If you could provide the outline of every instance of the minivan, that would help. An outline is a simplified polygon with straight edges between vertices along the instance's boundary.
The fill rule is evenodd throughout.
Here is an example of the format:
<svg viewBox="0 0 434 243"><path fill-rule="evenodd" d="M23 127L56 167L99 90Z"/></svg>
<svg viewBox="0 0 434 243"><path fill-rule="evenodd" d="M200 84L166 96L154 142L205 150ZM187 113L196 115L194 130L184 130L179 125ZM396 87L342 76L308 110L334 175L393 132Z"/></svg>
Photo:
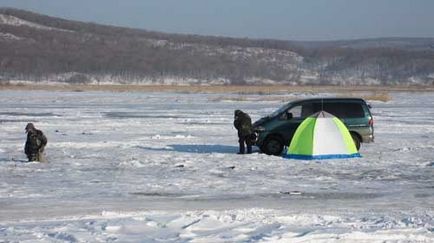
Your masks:
<svg viewBox="0 0 434 243"><path fill-rule="evenodd" d="M261 152L271 155L280 155L283 151L285 146L289 146L292 138L297 128L305 118L319 111L323 110L341 119L348 128L358 151L362 143L374 142L374 135L373 118L370 111L370 107L362 98L314 98L312 99L306 99L290 102L280 108L271 114L256 121L253 125L256 135L256 139L255 144L260 148Z"/></svg>

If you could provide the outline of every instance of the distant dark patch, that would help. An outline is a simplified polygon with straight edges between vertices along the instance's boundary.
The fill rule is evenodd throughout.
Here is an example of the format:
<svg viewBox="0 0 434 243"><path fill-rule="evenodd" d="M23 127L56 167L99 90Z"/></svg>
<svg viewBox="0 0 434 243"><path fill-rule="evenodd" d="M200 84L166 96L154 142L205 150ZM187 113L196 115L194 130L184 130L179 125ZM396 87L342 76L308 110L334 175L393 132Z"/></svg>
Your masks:
<svg viewBox="0 0 434 243"><path fill-rule="evenodd" d="M434 195L434 194L423 193L419 193L414 195L416 199L417 198L424 198L433 197Z"/></svg>
<svg viewBox="0 0 434 243"><path fill-rule="evenodd" d="M279 193L282 193L280 194L293 195L300 195L303 193L300 191L283 191Z"/></svg>
<svg viewBox="0 0 434 243"><path fill-rule="evenodd" d="M314 193L309 192L305 192L293 191L295 193L288 192L270 193L258 194L262 197L283 198L293 198L316 199L321 199L325 200L338 199L348 200L355 199L359 200L362 199L371 199L378 198L384 196L383 194L375 193L362 193L340 192L312 192Z"/></svg>
<svg viewBox="0 0 434 243"><path fill-rule="evenodd" d="M303 195L307 196L311 196L318 199L367 199L371 199L378 198L384 196L383 194L377 193L360 193L342 192L332 192L328 193L307 193Z"/></svg>
<svg viewBox="0 0 434 243"><path fill-rule="evenodd" d="M242 201L255 199L255 196L253 195L233 194L225 194L221 195L206 196L196 197L192 197L187 199L187 200L199 202L203 202L210 201L214 202L225 201L235 201L240 200Z"/></svg>
<svg viewBox="0 0 434 243"><path fill-rule="evenodd" d="M133 192L128 194L139 196L157 197L175 197L184 196L184 194L177 193L173 193L157 192Z"/></svg>

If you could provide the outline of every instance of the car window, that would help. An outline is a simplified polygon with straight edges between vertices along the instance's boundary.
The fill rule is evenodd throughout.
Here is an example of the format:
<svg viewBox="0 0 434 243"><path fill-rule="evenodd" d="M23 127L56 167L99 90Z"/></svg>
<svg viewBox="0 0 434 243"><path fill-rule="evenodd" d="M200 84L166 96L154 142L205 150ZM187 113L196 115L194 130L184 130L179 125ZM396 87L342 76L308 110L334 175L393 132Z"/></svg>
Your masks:
<svg viewBox="0 0 434 243"><path fill-rule="evenodd" d="M287 104L281 107L277 110L273 112L270 116L270 117L274 117L282 113L288 109L288 106L290 106L290 104Z"/></svg>
<svg viewBox="0 0 434 243"><path fill-rule="evenodd" d="M325 103L323 106L325 111L335 116L340 117L340 118L345 117L345 104L343 103Z"/></svg>
<svg viewBox="0 0 434 243"><path fill-rule="evenodd" d="M306 104L298 105L293 107L288 111L292 113L294 118L305 118L319 111L320 110L320 106L314 103L304 103Z"/></svg>
<svg viewBox="0 0 434 243"><path fill-rule="evenodd" d="M303 105L302 115L304 118L312 115L313 114L317 113L317 112L322 110L321 108L321 104L319 103L307 103Z"/></svg>
<svg viewBox="0 0 434 243"><path fill-rule="evenodd" d="M295 118L301 118L302 116L301 117L302 113L302 106L300 105L296 105L298 106L295 106L288 110L288 112L292 113L294 119Z"/></svg>
<svg viewBox="0 0 434 243"><path fill-rule="evenodd" d="M340 103L324 103L323 106L325 111L331 114L340 118L357 118L364 117L364 111L362 105L359 103L342 103L338 102Z"/></svg>
<svg viewBox="0 0 434 243"><path fill-rule="evenodd" d="M360 118L365 116L365 113L363 108L361 104L359 103L349 103L345 104L345 117L352 118Z"/></svg>
<svg viewBox="0 0 434 243"><path fill-rule="evenodd" d="M273 113L277 115L285 111L293 114L293 118L305 118L319 111L323 110L337 117L342 118L360 118L365 117L365 112L361 103L349 102L348 103L344 102L328 102L326 101L322 103L316 101L314 102L307 102L293 107L288 110L288 105L282 107L278 110Z"/></svg>

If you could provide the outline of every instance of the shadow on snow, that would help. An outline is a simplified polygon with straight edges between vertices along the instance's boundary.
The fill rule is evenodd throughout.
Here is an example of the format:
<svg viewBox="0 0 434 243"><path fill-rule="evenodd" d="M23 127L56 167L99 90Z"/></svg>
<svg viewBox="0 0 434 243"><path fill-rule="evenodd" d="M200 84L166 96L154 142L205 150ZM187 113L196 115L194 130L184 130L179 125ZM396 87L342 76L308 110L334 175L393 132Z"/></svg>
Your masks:
<svg viewBox="0 0 434 243"><path fill-rule="evenodd" d="M158 151L169 151L173 152L174 151L178 152L191 153L200 153L198 154L214 153L233 154L237 152L238 152L238 146L220 145L206 145L200 144L196 145L174 144L172 145L168 145L167 147L163 148L156 148L141 146L137 146L138 148L147 150Z"/></svg>

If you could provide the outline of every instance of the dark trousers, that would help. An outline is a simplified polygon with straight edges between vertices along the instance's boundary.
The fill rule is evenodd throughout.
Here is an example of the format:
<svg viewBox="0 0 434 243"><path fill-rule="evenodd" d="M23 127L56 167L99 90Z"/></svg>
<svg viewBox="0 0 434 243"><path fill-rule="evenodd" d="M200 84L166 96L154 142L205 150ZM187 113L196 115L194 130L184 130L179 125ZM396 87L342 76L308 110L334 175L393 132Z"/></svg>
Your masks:
<svg viewBox="0 0 434 243"><path fill-rule="evenodd" d="M250 154L252 153L252 142L250 136L250 135L243 136L239 135L239 154L244 154L245 152L245 143L247 146L247 153Z"/></svg>
<svg viewBox="0 0 434 243"><path fill-rule="evenodd" d="M38 155L37 153L33 153L31 154L27 154L27 157L29 162L36 161L38 160Z"/></svg>
<svg viewBox="0 0 434 243"><path fill-rule="evenodd" d="M42 162L46 162L46 160L44 154L44 146L42 146L42 147L35 151L33 151L30 153L26 154L29 162L36 161Z"/></svg>

